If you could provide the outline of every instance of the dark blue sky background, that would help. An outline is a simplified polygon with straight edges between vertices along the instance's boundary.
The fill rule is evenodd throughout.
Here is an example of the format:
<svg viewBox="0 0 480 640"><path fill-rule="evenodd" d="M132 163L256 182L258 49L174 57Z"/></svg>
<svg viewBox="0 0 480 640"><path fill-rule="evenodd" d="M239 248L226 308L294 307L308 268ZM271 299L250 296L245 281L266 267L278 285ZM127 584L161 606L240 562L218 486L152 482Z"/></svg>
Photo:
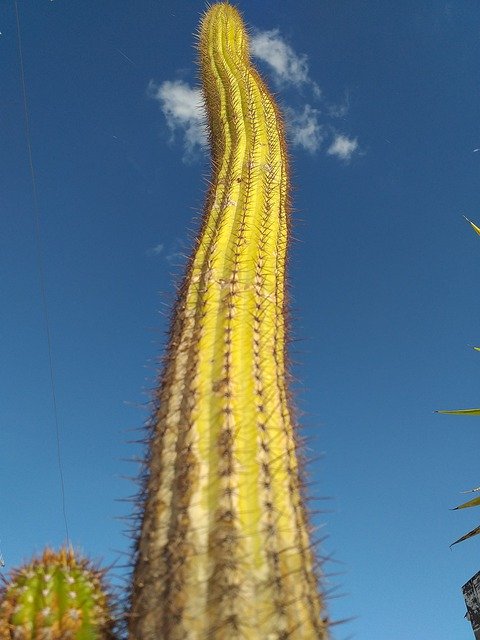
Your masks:
<svg viewBox="0 0 480 640"><path fill-rule="evenodd" d="M290 131L294 203L290 274L293 340L291 350L304 435L309 439L311 495L330 498L314 505L326 511L313 517L327 538L319 550L333 559L324 566L334 596L329 606L333 619L355 618L333 630L335 640L471 639L460 588L480 567L480 537L448 550L451 542L480 523L480 511L449 512L464 499L458 492L479 485L478 418L434 415L433 409L480 407L480 355L468 347L480 342L480 309L475 291L480 269L480 242L461 215L479 222L479 53L480 16L478 2L368 0L328 2L242 0L238 5L257 40L268 31L291 60L303 61L303 80L292 67L279 74L265 56L256 60L284 109ZM122 564L129 544L118 517L130 513L130 504L115 501L135 493L135 486L121 476L136 474L136 467L122 459L142 452L132 441L146 418L182 260L180 253L189 252L203 203L209 158L198 144L186 151L183 135L197 122L168 111L165 94L151 89L181 87L190 98L197 81L194 40L204 2L137 0L18 0L51 332L69 527L73 543L91 556ZM40 293L13 0L0 1L1 112L0 197L1 378L0 429L1 544L8 570L47 544L59 545L64 539L46 337ZM351 145L343 157L333 146L339 139Z"/></svg>

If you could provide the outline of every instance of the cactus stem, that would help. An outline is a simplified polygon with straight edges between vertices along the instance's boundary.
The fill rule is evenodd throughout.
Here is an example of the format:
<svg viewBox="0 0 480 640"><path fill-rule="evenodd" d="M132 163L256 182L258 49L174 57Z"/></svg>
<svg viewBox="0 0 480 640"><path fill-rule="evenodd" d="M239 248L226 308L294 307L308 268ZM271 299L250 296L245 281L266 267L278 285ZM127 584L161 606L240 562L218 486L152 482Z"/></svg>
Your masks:
<svg viewBox="0 0 480 640"><path fill-rule="evenodd" d="M328 638L323 601L320 595L301 479L295 423L287 384L285 267L289 228L289 191L288 160L281 117L270 93L249 60L247 31L237 10L227 2L212 5L203 17L199 35L200 66L209 122L213 174L199 236L174 311L168 348L152 421L141 503L141 530L136 544L129 627L131 640L243 639L296 640Z"/></svg>

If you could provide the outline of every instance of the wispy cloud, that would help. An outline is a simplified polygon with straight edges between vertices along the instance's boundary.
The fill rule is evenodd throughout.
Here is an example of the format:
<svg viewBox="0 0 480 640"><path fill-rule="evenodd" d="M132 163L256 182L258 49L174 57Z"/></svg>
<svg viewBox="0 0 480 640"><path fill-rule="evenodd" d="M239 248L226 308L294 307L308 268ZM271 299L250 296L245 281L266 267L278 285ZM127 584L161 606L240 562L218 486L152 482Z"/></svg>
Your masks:
<svg viewBox="0 0 480 640"><path fill-rule="evenodd" d="M285 107L285 117L287 132L293 145L303 148L311 153L315 153L320 148L325 136L324 128L319 121L320 111L306 104L301 112L289 107Z"/></svg>
<svg viewBox="0 0 480 640"><path fill-rule="evenodd" d="M250 42L250 48L252 55L264 61L272 68L275 80L281 84L286 83L290 83L298 86L308 81L308 64L306 55L297 55L293 49L281 38L278 29L267 31L255 31Z"/></svg>
<svg viewBox="0 0 480 640"><path fill-rule="evenodd" d="M190 253L190 247L186 241L182 238L175 238L166 244L160 243L149 248L145 252L146 256L153 259L159 259L166 262L173 267L183 267Z"/></svg>
<svg viewBox="0 0 480 640"><path fill-rule="evenodd" d="M321 90L317 83L311 79L309 73L308 58L306 54L297 54L291 46L282 38L278 29L274 29L266 31L255 30L251 38L250 44L250 48L252 55L265 62L270 66L273 72L273 78L276 83L281 86L291 84L295 86L309 85L318 100L321 96Z"/></svg>
<svg viewBox="0 0 480 640"><path fill-rule="evenodd" d="M358 140L338 133L328 120L345 117L349 109L349 97L347 92L344 100L338 104L329 103L322 96L321 90L317 83L311 78L307 56L296 52L282 37L278 28L267 31L254 30L250 43L251 55L266 63L276 84L286 89L290 86L298 88L304 87L315 107L305 101L300 106L284 106L284 111L287 131L292 145L303 149L312 154L317 153L325 142L326 154L347 162L358 149ZM152 79L148 87L148 94L159 103L171 133L172 142L177 132L182 134L185 152L184 161L194 159L197 149L206 149L208 145L205 113L201 90L193 87L181 80L167 80L157 85ZM306 93L296 91L297 105L299 97Z"/></svg>
<svg viewBox="0 0 480 640"><path fill-rule="evenodd" d="M158 256L163 253L164 248L164 244L160 243L155 246L147 250L147 255L151 257L155 257Z"/></svg>
<svg viewBox="0 0 480 640"><path fill-rule="evenodd" d="M206 147L208 143L206 128L206 119L201 90L197 88L193 88L181 80L167 81L157 84L152 79L148 86L148 95L159 102L168 126L172 133L172 142L177 128L184 134L185 159L190 159L197 147Z"/></svg>
<svg viewBox="0 0 480 640"><path fill-rule="evenodd" d="M165 255L165 260L173 267L184 267L190 253L191 248L187 242L182 238L176 238L170 246Z"/></svg>
<svg viewBox="0 0 480 640"><path fill-rule="evenodd" d="M327 110L329 115L333 118L344 118L348 114L350 107L350 96L348 91L345 91L345 95L343 100L338 103L334 103L327 105Z"/></svg>
<svg viewBox="0 0 480 640"><path fill-rule="evenodd" d="M353 154L358 148L358 143L357 138L351 139L344 135L340 134L336 134L334 139L327 151L327 154L335 156L344 161L348 162L351 158Z"/></svg>

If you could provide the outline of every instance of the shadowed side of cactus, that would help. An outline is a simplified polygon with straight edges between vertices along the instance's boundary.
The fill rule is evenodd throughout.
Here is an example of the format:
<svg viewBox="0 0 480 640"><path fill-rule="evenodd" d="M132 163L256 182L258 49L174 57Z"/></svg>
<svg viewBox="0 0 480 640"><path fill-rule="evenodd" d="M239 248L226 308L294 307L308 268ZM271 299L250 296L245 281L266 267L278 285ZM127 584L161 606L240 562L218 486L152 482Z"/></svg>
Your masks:
<svg viewBox="0 0 480 640"><path fill-rule="evenodd" d="M2 587L0 593L0 640L109 640L113 638L112 632L113 622L109 597L103 585L103 572L93 567L90 562L75 555L72 550L64 548L57 553L47 549L42 556L12 572L10 578Z"/></svg>
<svg viewBox="0 0 480 640"><path fill-rule="evenodd" d="M141 525L136 545L130 600L129 631L131 640L229 640L233 639L278 640L323 640L328 637L312 548L311 533L303 498L294 422L287 386L285 333L285 266L289 227L289 179L283 125L274 101L249 59L247 31L237 10L225 2L209 8L200 24L199 45L202 80L209 121L213 174L202 226L174 312L166 360L157 397L157 408L151 424L140 511Z"/></svg>

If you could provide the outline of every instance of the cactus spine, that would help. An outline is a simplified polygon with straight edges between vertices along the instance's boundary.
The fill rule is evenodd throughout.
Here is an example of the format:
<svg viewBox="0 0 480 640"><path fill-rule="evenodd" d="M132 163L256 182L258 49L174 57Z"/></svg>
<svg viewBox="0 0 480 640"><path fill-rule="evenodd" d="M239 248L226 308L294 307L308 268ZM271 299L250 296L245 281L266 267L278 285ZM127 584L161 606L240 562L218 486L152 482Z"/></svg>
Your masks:
<svg viewBox="0 0 480 640"><path fill-rule="evenodd" d="M47 549L42 556L13 572L11 578L1 589L0 622L0 640L106 640L112 638L111 631L113 624L109 598L103 585L103 572L92 567L87 560L76 557L72 550L64 548L57 553Z"/></svg>
<svg viewBox="0 0 480 640"><path fill-rule="evenodd" d="M168 350L151 427L140 511L141 529L137 539L130 599L130 640L224 640L237 639L274 640L327 639L323 602L319 592L297 458L295 429L287 386L285 358L285 265L288 235L289 191L288 167L282 122L272 97L250 62L246 29L237 10L226 2L211 6L202 19L199 37L200 64L210 132L213 176L202 225L174 313Z"/></svg>

